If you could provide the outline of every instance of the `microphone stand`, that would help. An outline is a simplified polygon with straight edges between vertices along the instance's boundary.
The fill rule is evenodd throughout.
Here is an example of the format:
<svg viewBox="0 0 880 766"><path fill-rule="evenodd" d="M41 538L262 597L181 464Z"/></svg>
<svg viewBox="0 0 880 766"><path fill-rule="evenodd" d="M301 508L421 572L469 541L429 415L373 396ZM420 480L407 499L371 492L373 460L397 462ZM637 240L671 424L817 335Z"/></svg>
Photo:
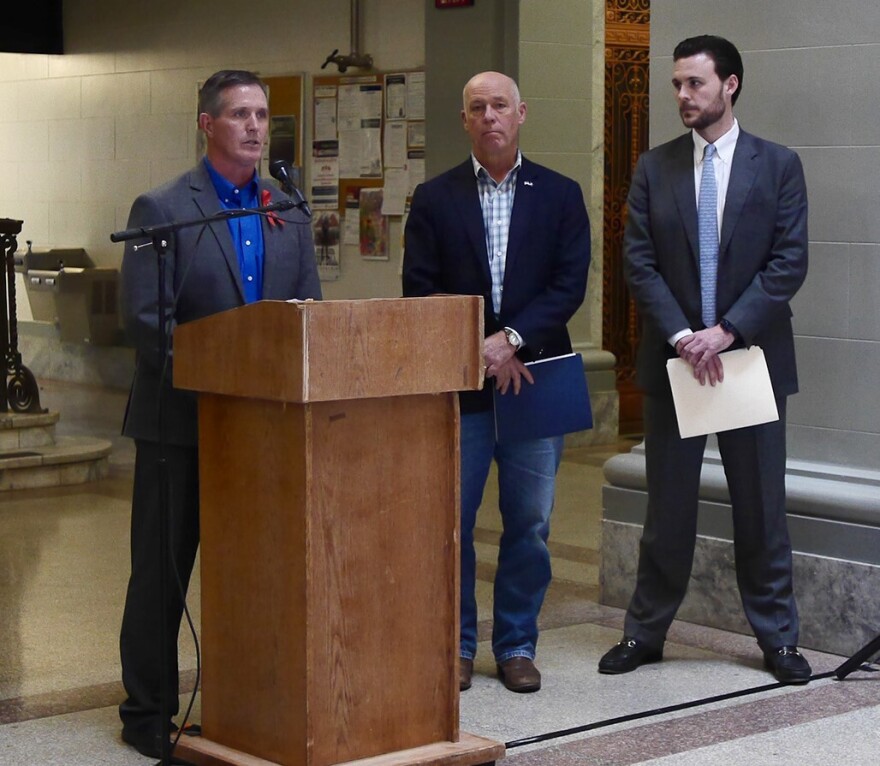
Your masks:
<svg viewBox="0 0 880 766"><path fill-rule="evenodd" d="M835 669L834 673L839 680L843 680L852 672L860 668L863 664L880 651L880 634L860 649L847 660Z"/></svg>
<svg viewBox="0 0 880 766"><path fill-rule="evenodd" d="M161 388L158 393L157 414L159 429L158 453L159 516L160 606L160 698L160 766L188 763L172 757L171 727L168 697L170 692L167 669L169 665L168 645L165 639L168 629L168 571L170 563L168 534L169 524L169 511L166 421ZM168 242L167 235L182 229L252 215L257 215L289 210L301 206L293 200L287 199L258 208L225 210L213 215L197 219L134 228L112 233L109 238L115 243L146 237L150 240L156 253L158 270L158 344L159 359L163 367L167 361L169 346L166 288L167 277L166 273ZM164 382L164 374L159 381Z"/></svg>

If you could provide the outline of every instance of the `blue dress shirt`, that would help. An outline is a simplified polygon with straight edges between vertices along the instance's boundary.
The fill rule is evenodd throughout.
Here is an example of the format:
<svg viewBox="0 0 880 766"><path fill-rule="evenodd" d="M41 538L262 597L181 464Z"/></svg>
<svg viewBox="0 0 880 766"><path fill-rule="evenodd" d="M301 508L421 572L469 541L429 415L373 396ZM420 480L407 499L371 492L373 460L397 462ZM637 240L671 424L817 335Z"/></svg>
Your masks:
<svg viewBox="0 0 880 766"><path fill-rule="evenodd" d="M227 220L237 255L246 303L258 302L262 297L262 289L264 246L262 227L262 215L250 215ZM253 208L260 205L258 177L255 171L250 182L241 188L236 187L214 169L209 160L205 157L204 161L217 193L221 206L225 209Z"/></svg>

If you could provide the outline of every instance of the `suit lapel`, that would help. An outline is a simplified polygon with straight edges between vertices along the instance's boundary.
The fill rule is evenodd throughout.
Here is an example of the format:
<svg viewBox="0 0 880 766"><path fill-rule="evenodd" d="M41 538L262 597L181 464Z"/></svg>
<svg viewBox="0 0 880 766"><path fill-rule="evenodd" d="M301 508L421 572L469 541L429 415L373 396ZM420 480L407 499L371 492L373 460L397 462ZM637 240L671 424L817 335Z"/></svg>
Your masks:
<svg viewBox="0 0 880 766"><path fill-rule="evenodd" d="M216 190L203 163L199 163L198 168L191 173L190 180L194 203L205 217L219 213L222 209ZM222 253L242 303L245 301L244 291L238 262L238 258L229 228L228 223L224 221L212 223L208 228L211 233L204 236L213 236Z"/></svg>
<svg viewBox="0 0 880 766"><path fill-rule="evenodd" d="M719 258L722 258L731 238L732 234L741 215L745 201L755 181L759 166L758 157L758 148L751 136L741 130L737 141L732 163L722 223L719 251Z"/></svg>
<svg viewBox="0 0 880 766"><path fill-rule="evenodd" d="M469 159L459 167L459 171L450 180L454 187L449 198L455 202L456 210L464 224L467 237L472 247L471 251L479 263L479 266L487 284L491 284L485 228L476 179L473 170L473 163Z"/></svg>
<svg viewBox="0 0 880 766"><path fill-rule="evenodd" d="M687 133L674 145L667 172L671 181L675 200L695 262L699 264L699 242L694 173L694 146L691 134Z"/></svg>
<svg viewBox="0 0 880 766"><path fill-rule="evenodd" d="M278 225L270 226L267 216L262 216L262 231L264 247L263 270L263 299L272 299L272 287L284 285L284 281L278 272L284 261L286 247L292 240L288 237L282 236L282 230ZM266 189L273 190L270 183L261 181L259 186L261 195L259 204L262 204L262 192ZM284 223L283 226L312 225L309 223L304 224L294 223ZM276 201L282 197L273 197L272 202Z"/></svg>
<svg viewBox="0 0 880 766"><path fill-rule="evenodd" d="M539 174L535 165L523 158L521 166L517 175L517 181L509 232L505 266L505 282L506 284L526 239L527 228L531 219L535 205L535 195L541 193Z"/></svg>

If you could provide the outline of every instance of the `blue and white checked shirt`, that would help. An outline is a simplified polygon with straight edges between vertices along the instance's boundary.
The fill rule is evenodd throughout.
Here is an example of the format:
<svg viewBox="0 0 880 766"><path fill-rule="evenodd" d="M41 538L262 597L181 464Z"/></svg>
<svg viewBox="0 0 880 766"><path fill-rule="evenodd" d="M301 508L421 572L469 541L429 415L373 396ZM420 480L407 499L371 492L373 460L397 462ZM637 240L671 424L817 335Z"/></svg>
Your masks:
<svg viewBox="0 0 880 766"><path fill-rule="evenodd" d="M492 280L492 304L496 318L500 314L509 232L517 178L522 158L518 150L515 164L501 183L497 183L472 154L471 157L477 181L483 217L489 263Z"/></svg>

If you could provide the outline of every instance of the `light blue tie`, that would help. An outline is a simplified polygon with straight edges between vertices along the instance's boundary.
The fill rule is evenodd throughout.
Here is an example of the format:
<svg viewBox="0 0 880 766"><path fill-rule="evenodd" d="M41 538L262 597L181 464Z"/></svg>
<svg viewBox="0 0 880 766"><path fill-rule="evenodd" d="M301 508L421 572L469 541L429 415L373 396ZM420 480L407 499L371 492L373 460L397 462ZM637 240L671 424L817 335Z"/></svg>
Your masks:
<svg viewBox="0 0 880 766"><path fill-rule="evenodd" d="M698 210L698 219L700 262L700 275L703 323L707 328L716 325L716 306L717 266L719 243L717 216L717 186L712 158L716 152L716 147L712 144L707 144L704 151Z"/></svg>

